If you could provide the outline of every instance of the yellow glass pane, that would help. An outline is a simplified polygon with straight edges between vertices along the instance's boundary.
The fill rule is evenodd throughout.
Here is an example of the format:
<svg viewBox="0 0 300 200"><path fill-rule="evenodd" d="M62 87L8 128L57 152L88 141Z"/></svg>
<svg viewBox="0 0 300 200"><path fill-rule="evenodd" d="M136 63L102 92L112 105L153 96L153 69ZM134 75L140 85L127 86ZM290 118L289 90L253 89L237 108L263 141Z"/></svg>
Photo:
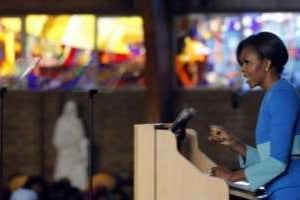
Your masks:
<svg viewBox="0 0 300 200"><path fill-rule="evenodd" d="M62 38L70 20L70 15L58 15L54 16L50 15L30 15L26 16L26 32L31 35L43 38L44 39L51 41L60 42Z"/></svg>
<svg viewBox="0 0 300 200"><path fill-rule="evenodd" d="M21 22L20 18L14 17L2 17L4 18L0 18L0 23L2 27L2 30L4 27L7 31L20 32L21 32Z"/></svg>
<svg viewBox="0 0 300 200"><path fill-rule="evenodd" d="M116 53L123 53L127 54L129 51L128 44L133 43L142 43L144 39L143 36L143 23L141 17L100 17L97 21L97 29L98 27L97 36L97 48L101 50Z"/></svg>
<svg viewBox="0 0 300 200"><path fill-rule="evenodd" d="M125 17L120 20L124 25L126 29L125 33L124 31L123 41L127 43L138 43L143 42L143 36L144 38L143 31L143 25L142 18L140 17Z"/></svg>
<svg viewBox="0 0 300 200"><path fill-rule="evenodd" d="M26 32L33 36L39 37L46 40L69 46L86 49L93 49L95 45L95 19L94 15L28 15L26 18Z"/></svg>
<svg viewBox="0 0 300 200"><path fill-rule="evenodd" d="M15 75L16 73L15 60L20 56L21 50L21 42L20 37L21 27L21 19L17 17L4 17L0 18L0 48L1 53L0 62L0 76L5 76L9 77Z"/></svg>
<svg viewBox="0 0 300 200"><path fill-rule="evenodd" d="M35 36L39 36L41 34L43 27L47 20L48 16L46 15L29 15L25 17L26 27L26 33Z"/></svg>
<svg viewBox="0 0 300 200"><path fill-rule="evenodd" d="M63 36L62 41L63 44L74 47L86 49L94 49L95 45L95 21L96 19L94 15L72 15L66 28L66 30Z"/></svg>

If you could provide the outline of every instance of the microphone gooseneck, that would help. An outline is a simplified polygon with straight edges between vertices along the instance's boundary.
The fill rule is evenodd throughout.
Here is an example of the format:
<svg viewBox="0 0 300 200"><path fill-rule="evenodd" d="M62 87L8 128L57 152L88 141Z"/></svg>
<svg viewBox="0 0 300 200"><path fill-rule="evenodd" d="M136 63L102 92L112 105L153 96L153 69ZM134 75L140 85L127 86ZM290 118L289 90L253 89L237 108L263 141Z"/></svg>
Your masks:
<svg viewBox="0 0 300 200"><path fill-rule="evenodd" d="M184 108L176 118L172 124L171 123L170 130L175 134L177 141L177 146L180 151L181 142L185 139L186 135L186 128L187 124L191 118L195 115L196 112L194 108Z"/></svg>

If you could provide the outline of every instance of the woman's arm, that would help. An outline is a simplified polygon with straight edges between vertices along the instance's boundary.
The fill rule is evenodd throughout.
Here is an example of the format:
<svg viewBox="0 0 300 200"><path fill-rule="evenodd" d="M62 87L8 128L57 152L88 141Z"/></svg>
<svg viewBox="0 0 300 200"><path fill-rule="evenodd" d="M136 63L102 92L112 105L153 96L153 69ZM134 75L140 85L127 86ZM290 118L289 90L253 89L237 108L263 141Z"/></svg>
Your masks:
<svg viewBox="0 0 300 200"><path fill-rule="evenodd" d="M231 171L224 167L220 166L216 167L213 167L211 170L211 175L214 176L224 179L227 181L234 182L244 180L246 179L245 174L243 169L242 169L235 171Z"/></svg>
<svg viewBox="0 0 300 200"><path fill-rule="evenodd" d="M299 100L295 93L288 90L274 90L267 103L263 104L265 112L261 113L258 122L258 130L269 130L269 140L265 140L260 138L265 133L261 132L258 132L258 145L262 149L267 149L269 153L264 153L262 150L262 156L268 156L259 162L245 168L244 170L246 178L252 188L255 189L269 182L283 173L288 165L294 138L294 131L295 123L297 123L299 106L298 102Z"/></svg>
<svg viewBox="0 0 300 200"><path fill-rule="evenodd" d="M210 127L210 134L208 138L209 140L229 147L235 151L239 154L245 157L247 152L246 144L236 137L225 130L222 126L212 125Z"/></svg>
<svg viewBox="0 0 300 200"><path fill-rule="evenodd" d="M231 145L232 146L230 146L232 150L233 150L239 154L244 157L246 157L247 151L246 144L241 141L242 140L236 139L235 139Z"/></svg>

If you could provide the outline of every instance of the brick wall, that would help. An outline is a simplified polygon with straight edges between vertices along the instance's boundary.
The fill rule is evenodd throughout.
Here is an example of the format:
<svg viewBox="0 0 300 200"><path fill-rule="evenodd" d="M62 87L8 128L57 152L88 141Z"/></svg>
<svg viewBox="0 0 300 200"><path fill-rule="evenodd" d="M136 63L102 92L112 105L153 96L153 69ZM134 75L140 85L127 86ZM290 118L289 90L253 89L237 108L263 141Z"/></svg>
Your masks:
<svg viewBox="0 0 300 200"><path fill-rule="evenodd" d="M75 100L79 105L79 110L85 126L87 135L89 134L90 118L90 100L87 93L58 93L60 92L46 93L9 92L5 95L4 132L4 179L15 173L36 174L44 174L50 181L53 173L53 168L56 154L52 142L53 130L55 122L61 113L64 102L69 99ZM132 172L133 158L133 127L134 123L145 123L145 109L144 92L132 91L124 92L120 91L112 94L97 94L94 98L94 114L95 120L94 127L94 171L104 170L114 173L121 171L127 171Z"/></svg>
<svg viewBox="0 0 300 200"><path fill-rule="evenodd" d="M4 167L3 171L5 178L9 175L19 171L20 167L25 172L30 174L36 172L40 170L40 157L39 153L40 149L40 125L39 121L40 115L39 107L40 103L39 94L35 93L30 94L23 92L13 94L7 92L4 104L5 104L4 119L4 134L3 139L4 144L3 148L4 154L3 163L4 161Z"/></svg>
<svg viewBox="0 0 300 200"><path fill-rule="evenodd" d="M90 101L87 93L64 93L60 92L40 93L16 92L8 92L5 97L4 156L4 175L6 180L12 174L19 172L27 174L44 174L50 181L52 177L55 158L55 150L52 144L52 137L54 124L61 112L64 102L69 99L74 99L79 105L80 114L86 127L86 134L88 134L89 121ZM133 124L145 123L145 91L118 91L110 94L96 94L94 101L95 126L94 135L94 171L99 171L103 170L115 173L122 171L132 173L133 169ZM199 147L218 163L234 168L237 166L235 155L229 150L217 145L211 145L207 140L208 126L211 124L218 124L223 125L231 130L245 141L251 144L253 143L254 135L253 135L257 112L262 94L259 92L252 92L239 98L239 105L236 109L232 105L232 93L224 91L177 91L175 97L175 113L177 113L185 106L192 106L197 110L197 114L187 126L196 129L199 135Z"/></svg>
<svg viewBox="0 0 300 200"><path fill-rule="evenodd" d="M181 91L176 99L177 113L178 113L180 109L186 106L193 107L196 109L197 113L188 125L190 128L194 128L198 133L199 143L200 148L212 158L216 162L221 165L229 166L231 168L237 168L238 164L236 159L237 157L234 152L223 146L211 143L207 141L208 133L208 129L209 125L214 124L222 125L223 126L248 144L254 144L254 133L257 114L262 96L262 92L251 92L245 95L236 97L231 91L205 91L201 92L185 91ZM238 105L236 107L233 100L237 101Z"/></svg>

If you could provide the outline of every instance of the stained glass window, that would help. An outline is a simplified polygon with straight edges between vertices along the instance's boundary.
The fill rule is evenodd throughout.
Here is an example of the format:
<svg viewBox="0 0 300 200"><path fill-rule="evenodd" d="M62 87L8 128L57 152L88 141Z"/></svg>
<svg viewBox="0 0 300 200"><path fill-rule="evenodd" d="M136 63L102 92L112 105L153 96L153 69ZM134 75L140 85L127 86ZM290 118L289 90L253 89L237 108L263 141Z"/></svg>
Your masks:
<svg viewBox="0 0 300 200"><path fill-rule="evenodd" d="M290 59L283 72L283 76L292 82L296 87L300 87L300 67L299 63L300 41L300 13L276 12L270 13L243 13L209 14L195 14L176 18L175 23L177 41L176 39L177 50L175 60L175 66L177 85L184 88L195 88L242 89L248 89L240 74L238 65L235 56L235 51L239 41L251 34L261 31L269 31L277 34L283 39L287 46L290 54Z"/></svg>
<svg viewBox="0 0 300 200"><path fill-rule="evenodd" d="M16 59L18 59L21 55L22 50L21 39L21 19L17 17L1 17L0 20L0 85L3 86L15 84L15 83L19 81L16 79L15 74L20 74L19 70L16 66Z"/></svg>
<svg viewBox="0 0 300 200"><path fill-rule="evenodd" d="M6 86L12 88L36 91L51 90L78 90L101 89L109 90L117 88L144 87L144 77L143 73L145 64L144 59L145 51L143 37L143 29L141 17L98 17L94 15L27 15L23 18L0 18L0 73L1 87Z"/></svg>
<svg viewBox="0 0 300 200"><path fill-rule="evenodd" d="M105 18L98 18L97 24L98 29L97 34L97 48L99 52L100 71L98 79L98 84L109 81L116 82L113 80L117 79L116 85L121 86L142 87L145 85L144 80L145 52L143 33L143 25L141 17L127 17L111 18L107 17Z"/></svg>
<svg viewBox="0 0 300 200"><path fill-rule="evenodd" d="M41 58L33 70L30 71L26 77L28 90L48 90L57 89L64 90L81 89L78 85L78 83L86 69L92 62L92 52L94 51L95 43L95 26L96 17L93 15L28 15L26 18L26 58L29 57Z"/></svg>

